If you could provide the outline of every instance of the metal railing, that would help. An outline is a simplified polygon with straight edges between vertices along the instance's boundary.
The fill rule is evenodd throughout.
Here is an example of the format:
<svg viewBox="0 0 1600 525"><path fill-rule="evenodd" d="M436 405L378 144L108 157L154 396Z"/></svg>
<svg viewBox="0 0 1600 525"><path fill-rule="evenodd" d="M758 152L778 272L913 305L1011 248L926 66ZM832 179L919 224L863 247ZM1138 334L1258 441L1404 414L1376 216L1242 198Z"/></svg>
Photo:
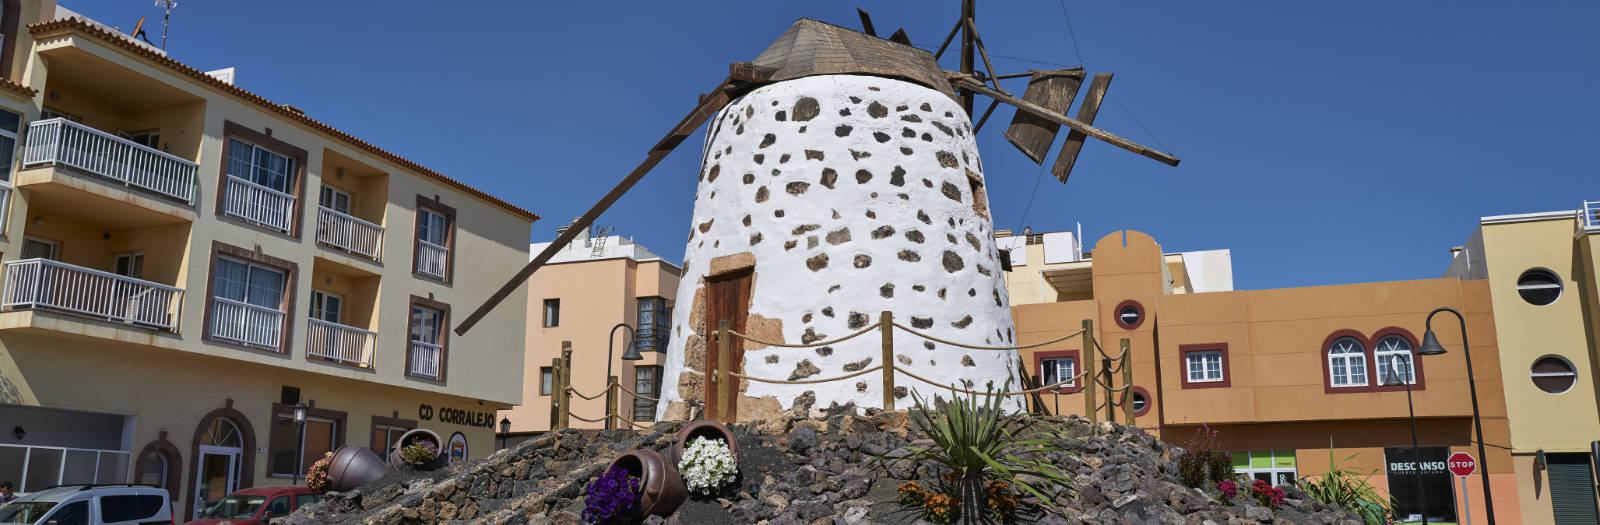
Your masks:
<svg viewBox="0 0 1600 525"><path fill-rule="evenodd" d="M319 206L318 225L316 240L320 243L338 248L376 260L380 260L384 230L381 226L329 208Z"/></svg>
<svg viewBox="0 0 1600 525"><path fill-rule="evenodd" d="M367 368L372 368L373 349L377 333L371 331L312 318L309 322L307 341L307 354L344 364Z"/></svg>
<svg viewBox="0 0 1600 525"><path fill-rule="evenodd" d="M1580 222L1580 226L1587 231L1593 232L1600 231L1600 201L1584 201L1581 211Z"/></svg>
<svg viewBox="0 0 1600 525"><path fill-rule="evenodd" d="M131 453L126 451L61 447L0 444L0 479L14 481L16 493L25 494L53 486L64 485L104 483L126 483Z"/></svg>
<svg viewBox="0 0 1600 525"><path fill-rule="evenodd" d="M429 276L442 280L446 278L446 270L448 258L448 248L434 244L428 241L418 239L417 244L417 272Z"/></svg>
<svg viewBox="0 0 1600 525"><path fill-rule="evenodd" d="M225 214L286 233L292 230L296 196L260 185L250 181L229 175L224 177L226 186L223 206Z"/></svg>
<svg viewBox="0 0 1600 525"><path fill-rule="evenodd" d="M5 288L2 306L6 308L32 308L53 310L162 330L176 331L183 292L180 288L50 260L35 258L5 262Z"/></svg>
<svg viewBox="0 0 1600 525"><path fill-rule="evenodd" d="M221 297L212 297L211 336L215 338L275 349L280 346L285 312L276 309L259 306Z"/></svg>
<svg viewBox="0 0 1600 525"><path fill-rule="evenodd" d="M22 164L24 168L53 164L68 166L127 185L192 204L198 165L188 160L61 118L30 122L23 147Z"/></svg>
<svg viewBox="0 0 1600 525"><path fill-rule="evenodd" d="M410 375L436 379L440 379L440 363L442 351L442 346L417 340L411 340L409 348L410 356Z"/></svg>

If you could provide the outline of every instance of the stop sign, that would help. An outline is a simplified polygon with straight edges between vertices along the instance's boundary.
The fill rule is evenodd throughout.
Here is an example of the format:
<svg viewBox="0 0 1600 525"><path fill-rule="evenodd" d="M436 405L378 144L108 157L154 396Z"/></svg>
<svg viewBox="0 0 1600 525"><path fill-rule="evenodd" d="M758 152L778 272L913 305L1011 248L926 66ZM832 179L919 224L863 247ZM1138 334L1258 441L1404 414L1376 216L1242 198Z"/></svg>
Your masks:
<svg viewBox="0 0 1600 525"><path fill-rule="evenodd" d="M1457 452L1448 457L1448 470L1452 473L1460 477L1466 477L1471 475L1477 470L1477 464L1474 458L1470 454L1462 452Z"/></svg>

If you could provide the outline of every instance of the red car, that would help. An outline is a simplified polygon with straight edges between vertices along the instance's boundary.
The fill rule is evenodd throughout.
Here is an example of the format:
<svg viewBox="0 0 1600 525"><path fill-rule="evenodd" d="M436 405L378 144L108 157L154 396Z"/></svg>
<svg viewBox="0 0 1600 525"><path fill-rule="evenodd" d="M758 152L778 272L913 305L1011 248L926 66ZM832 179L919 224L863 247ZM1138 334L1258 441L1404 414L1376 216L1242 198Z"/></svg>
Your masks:
<svg viewBox="0 0 1600 525"><path fill-rule="evenodd" d="M319 501L323 496L314 493L305 485L279 486L257 487L240 490L226 496L202 512L195 520L189 521L184 525L217 525L226 522L236 525L266 525L269 518L288 515L298 508Z"/></svg>

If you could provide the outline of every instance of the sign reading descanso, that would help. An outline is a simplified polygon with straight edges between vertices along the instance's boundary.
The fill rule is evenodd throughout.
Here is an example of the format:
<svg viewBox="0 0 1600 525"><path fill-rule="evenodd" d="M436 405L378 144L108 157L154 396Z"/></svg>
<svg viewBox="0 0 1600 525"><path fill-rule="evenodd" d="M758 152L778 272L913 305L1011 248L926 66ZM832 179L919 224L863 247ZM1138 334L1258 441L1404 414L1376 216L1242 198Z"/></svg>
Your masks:
<svg viewBox="0 0 1600 525"><path fill-rule="evenodd" d="M433 406L425 404L420 404L418 412L418 420L427 421L433 420L437 414L437 422L476 427L493 428L495 423L494 412L467 411L448 407L439 407L436 412Z"/></svg>

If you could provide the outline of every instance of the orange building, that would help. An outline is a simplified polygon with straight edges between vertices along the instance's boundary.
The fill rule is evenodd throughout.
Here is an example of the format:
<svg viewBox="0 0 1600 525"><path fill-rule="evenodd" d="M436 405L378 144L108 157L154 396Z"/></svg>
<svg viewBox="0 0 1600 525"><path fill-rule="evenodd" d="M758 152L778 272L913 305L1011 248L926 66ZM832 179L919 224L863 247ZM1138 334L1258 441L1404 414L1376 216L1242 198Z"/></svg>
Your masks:
<svg viewBox="0 0 1600 525"><path fill-rule="evenodd" d="M1396 496L1402 519L1419 520L1422 506L1415 483L1422 477L1429 522L1448 522L1484 516L1481 479L1485 466L1494 490L1496 515L1504 523L1520 522L1488 283L1447 278L1269 290L1201 292L1179 284L1217 273L1218 268L1187 268L1184 258L1165 254L1149 235L1125 230L1101 238L1077 266L1088 266L1087 279L1040 279L1045 286L1057 287L1056 302L1034 302L1012 295L1019 344L1046 341L1081 329L1083 319L1092 320L1101 346L1114 355L1122 338L1130 341L1135 424L1182 445L1203 423L1218 432L1222 446L1235 455L1235 469L1250 476L1278 482L1325 473L1332 463L1366 475L1373 485ZM1443 459L1455 451L1478 455L1460 330L1445 317L1435 335L1449 352L1439 356L1416 357L1428 313L1438 307L1453 307L1466 315L1488 458L1479 458L1480 472L1463 482L1443 471ZM1080 338L1023 352L1023 359L1040 378L1072 377L1088 362ZM1062 413L1083 413L1085 406L1081 382L1040 398L1043 410ZM1403 381L1409 381L1421 456L1420 475L1413 460L1407 389ZM1022 249L1043 251L1048 247L1025 244Z"/></svg>

